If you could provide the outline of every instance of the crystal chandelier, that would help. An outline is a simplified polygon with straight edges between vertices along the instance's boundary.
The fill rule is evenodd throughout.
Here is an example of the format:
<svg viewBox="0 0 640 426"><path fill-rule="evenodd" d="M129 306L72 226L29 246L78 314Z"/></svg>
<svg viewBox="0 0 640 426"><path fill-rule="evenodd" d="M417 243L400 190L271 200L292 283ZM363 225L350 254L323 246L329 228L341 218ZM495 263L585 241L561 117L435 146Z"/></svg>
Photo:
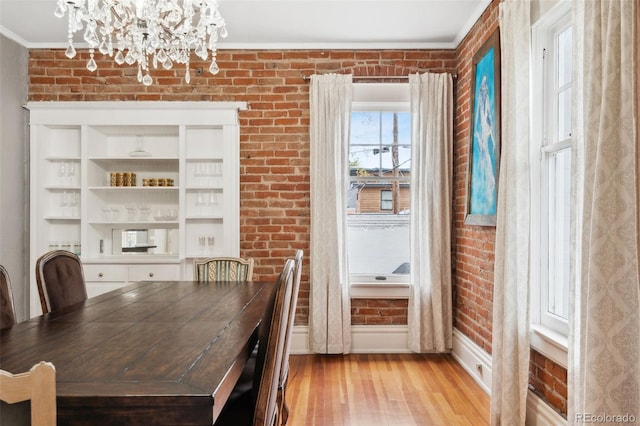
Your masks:
<svg viewBox="0 0 640 426"><path fill-rule="evenodd" d="M98 68L93 56L97 48L103 55L113 56L116 63L138 64L138 81L147 86L152 84L153 80L149 72L150 66L171 69L175 62L186 65L185 82L190 83L189 65L191 49L204 61L211 55L210 73L217 74L219 70L216 60L216 45L219 37L227 37L225 22L219 12L216 0L58 0L55 16L61 18L68 12L68 46L65 53L67 57L72 58L77 54L73 44L73 34L84 29L84 40L88 43L90 57L86 66L91 73Z"/></svg>

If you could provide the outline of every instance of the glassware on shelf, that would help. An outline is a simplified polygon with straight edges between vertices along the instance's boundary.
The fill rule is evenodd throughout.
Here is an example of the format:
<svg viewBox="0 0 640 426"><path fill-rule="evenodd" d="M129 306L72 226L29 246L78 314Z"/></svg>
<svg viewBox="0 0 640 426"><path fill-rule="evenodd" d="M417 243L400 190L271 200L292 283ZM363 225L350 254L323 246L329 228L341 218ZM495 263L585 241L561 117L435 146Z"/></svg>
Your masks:
<svg viewBox="0 0 640 426"><path fill-rule="evenodd" d="M202 216L204 215L204 207L206 204L203 193L199 190L197 194L197 199L195 203L198 211L197 210L197 215Z"/></svg>
<svg viewBox="0 0 640 426"><path fill-rule="evenodd" d="M68 165L67 172L68 185L74 185L75 183L75 177L76 171L75 162L71 161L70 161Z"/></svg>
<svg viewBox="0 0 640 426"><path fill-rule="evenodd" d="M144 150L144 137L139 135L137 136L136 137L136 149L133 151L129 152L129 156L134 157L148 157L152 155L150 152Z"/></svg>
<svg viewBox="0 0 640 426"><path fill-rule="evenodd" d="M63 161L61 161L58 166L58 183L61 187L65 184L66 172L66 163Z"/></svg>
<svg viewBox="0 0 640 426"><path fill-rule="evenodd" d="M168 208L166 209L156 209L154 213L153 218L157 221L172 221L177 219L177 210L172 208Z"/></svg>
<svg viewBox="0 0 640 426"><path fill-rule="evenodd" d="M207 244L209 253L211 254L213 253L213 249L214 243L215 240L213 236L208 236L207 239Z"/></svg>
<svg viewBox="0 0 640 426"><path fill-rule="evenodd" d="M67 207L69 204L68 194L67 191L63 191L61 195L60 196L60 205L61 209L60 210L61 216L67 216L69 213Z"/></svg>
<svg viewBox="0 0 640 426"><path fill-rule="evenodd" d="M127 211L127 220L131 221L135 221L137 218L138 212L138 208L134 206L128 206L126 207Z"/></svg>
<svg viewBox="0 0 640 426"><path fill-rule="evenodd" d="M79 207L79 200L80 196L79 192L75 191L71 193L70 194L69 204L70 210L70 215L74 217L78 217L80 216Z"/></svg>
<svg viewBox="0 0 640 426"><path fill-rule="evenodd" d="M118 221L120 218L120 209L115 207L107 207L103 209L103 217L105 221L112 221L110 222Z"/></svg>
<svg viewBox="0 0 640 426"><path fill-rule="evenodd" d="M138 219L144 221L149 220L151 213L152 209L148 206L144 205L138 207L139 216Z"/></svg>
<svg viewBox="0 0 640 426"><path fill-rule="evenodd" d="M194 170L195 185L201 187L205 184L206 180L204 176L205 172L204 171L204 167L203 163L197 162L199 163L195 163Z"/></svg>
<svg viewBox="0 0 640 426"><path fill-rule="evenodd" d="M204 255L205 251L206 237L204 236L199 236L198 238L198 242L200 249L201 255Z"/></svg>

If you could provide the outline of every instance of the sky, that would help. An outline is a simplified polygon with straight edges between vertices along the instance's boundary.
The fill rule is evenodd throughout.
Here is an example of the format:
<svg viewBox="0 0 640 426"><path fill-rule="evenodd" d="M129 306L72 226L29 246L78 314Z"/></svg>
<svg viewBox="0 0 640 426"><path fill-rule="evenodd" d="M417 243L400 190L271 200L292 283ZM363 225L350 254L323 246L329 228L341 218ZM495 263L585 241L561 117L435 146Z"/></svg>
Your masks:
<svg viewBox="0 0 640 426"><path fill-rule="evenodd" d="M391 145L393 141L393 112L383 112L375 111L359 112L353 111L350 127L351 139L350 161L358 161L359 166L367 169L380 167L387 168L392 168L391 150L384 152L380 156L379 151L384 149L384 145ZM411 146L411 135L410 112L398 112L398 144ZM400 147L399 152L399 162L401 168L410 168L410 147Z"/></svg>

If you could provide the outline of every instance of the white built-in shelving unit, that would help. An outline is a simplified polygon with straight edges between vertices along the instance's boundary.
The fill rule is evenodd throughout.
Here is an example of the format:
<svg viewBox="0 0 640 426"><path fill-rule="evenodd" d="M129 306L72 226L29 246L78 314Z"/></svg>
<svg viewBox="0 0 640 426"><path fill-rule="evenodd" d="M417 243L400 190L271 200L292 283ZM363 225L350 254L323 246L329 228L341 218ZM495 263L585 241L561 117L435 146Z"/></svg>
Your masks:
<svg viewBox="0 0 640 426"><path fill-rule="evenodd" d="M238 111L246 108L246 104L239 102L33 102L26 105L30 112L30 227L31 299L31 317L41 313L35 275L35 264L39 256L52 249L71 250L81 256L90 298L133 281L192 279L192 260L198 257L239 255L239 136ZM111 185L112 173L135 173L135 186ZM156 185L143 186L148 179Z"/></svg>

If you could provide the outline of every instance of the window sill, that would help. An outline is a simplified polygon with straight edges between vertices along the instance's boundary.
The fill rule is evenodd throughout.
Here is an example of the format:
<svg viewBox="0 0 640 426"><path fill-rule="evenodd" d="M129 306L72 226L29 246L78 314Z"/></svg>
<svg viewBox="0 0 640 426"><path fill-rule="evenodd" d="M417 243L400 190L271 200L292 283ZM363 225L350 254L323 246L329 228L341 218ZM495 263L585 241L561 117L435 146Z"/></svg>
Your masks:
<svg viewBox="0 0 640 426"><path fill-rule="evenodd" d="M350 286L350 297L353 299L408 299L409 295L410 285L403 283L388 283L382 284L374 283L376 284L366 283L352 283Z"/></svg>
<svg viewBox="0 0 640 426"><path fill-rule="evenodd" d="M530 334L530 344L533 349L565 368L567 368L568 362L568 338L556 332L538 324L532 324Z"/></svg>

